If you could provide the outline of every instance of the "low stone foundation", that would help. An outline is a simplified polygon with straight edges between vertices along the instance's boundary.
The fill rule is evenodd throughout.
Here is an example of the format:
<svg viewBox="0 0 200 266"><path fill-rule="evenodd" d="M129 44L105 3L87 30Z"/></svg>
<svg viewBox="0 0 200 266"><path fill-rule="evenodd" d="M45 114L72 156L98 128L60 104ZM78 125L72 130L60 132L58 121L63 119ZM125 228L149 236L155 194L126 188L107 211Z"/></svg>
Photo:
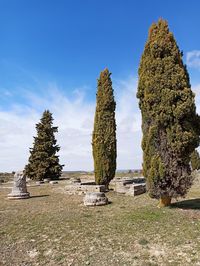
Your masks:
<svg viewBox="0 0 200 266"><path fill-rule="evenodd" d="M144 183L140 183L142 184L134 184L130 185L130 186L126 194L128 195L135 196L142 194L146 192L146 184Z"/></svg>
<svg viewBox="0 0 200 266"><path fill-rule="evenodd" d="M115 192L120 193L128 195L134 196L142 194L146 192L146 183L144 182L144 178L121 178L123 179L118 179L114 180L114 191L117 191Z"/></svg>
<svg viewBox="0 0 200 266"><path fill-rule="evenodd" d="M137 177L133 178L125 177L123 178L116 178L111 181L111 188L113 188L115 192L133 196L139 195L146 192L146 184L143 177ZM77 180L73 178L65 187L64 190L67 194L74 195L82 195L87 193L88 192L107 192L106 187L103 185L96 185L94 181L89 181L85 180L84 182L81 182L81 180Z"/></svg>
<svg viewBox="0 0 200 266"><path fill-rule="evenodd" d="M86 194L88 192L105 192L106 190L105 186L103 185L97 185L93 182L87 182L85 183L70 184L66 186L65 187L65 191L69 194L74 195L78 194L79 195Z"/></svg>

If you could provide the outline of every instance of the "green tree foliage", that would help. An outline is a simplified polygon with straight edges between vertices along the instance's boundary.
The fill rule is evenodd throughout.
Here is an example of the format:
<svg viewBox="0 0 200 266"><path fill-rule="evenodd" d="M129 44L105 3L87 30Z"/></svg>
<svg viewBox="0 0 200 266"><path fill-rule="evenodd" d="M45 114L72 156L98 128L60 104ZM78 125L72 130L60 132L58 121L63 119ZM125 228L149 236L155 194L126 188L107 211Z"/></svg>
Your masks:
<svg viewBox="0 0 200 266"><path fill-rule="evenodd" d="M37 136L38 137L34 137L34 141L33 148L30 149L30 153L29 162L26 166L25 169L26 176L34 180L42 180L48 178L52 180L57 179L61 176L63 165L59 165L59 158L56 154L61 148L55 143L57 142L54 135L58 130L58 127L53 127L53 119L52 114L47 110L45 110L39 124L36 124Z"/></svg>
<svg viewBox="0 0 200 266"><path fill-rule="evenodd" d="M167 22L161 19L150 27L149 34L141 60L139 70L139 79L137 96L139 99L139 105L142 115L142 124L143 138L142 142L143 156L143 173L147 180L147 185L151 196L156 198L184 196L192 183L190 165L190 155L199 144L200 124L200 120L196 112L194 97L191 87L187 70L182 60L182 52L180 52L173 35L169 30Z"/></svg>
<svg viewBox="0 0 200 266"><path fill-rule="evenodd" d="M199 170L200 168L200 158L199 154L197 150L195 150L191 155L191 162L192 170Z"/></svg>
<svg viewBox="0 0 200 266"><path fill-rule="evenodd" d="M96 100L96 110L94 123L94 127L92 139L93 155L94 160L94 164L95 180L97 184L104 184L107 188L110 181L114 178L115 174L116 166L116 158L117 154L116 149L116 133L115 110L116 104L114 98L111 77L110 79L111 74L108 69L106 69L100 73L100 77L98 80L98 86Z"/></svg>

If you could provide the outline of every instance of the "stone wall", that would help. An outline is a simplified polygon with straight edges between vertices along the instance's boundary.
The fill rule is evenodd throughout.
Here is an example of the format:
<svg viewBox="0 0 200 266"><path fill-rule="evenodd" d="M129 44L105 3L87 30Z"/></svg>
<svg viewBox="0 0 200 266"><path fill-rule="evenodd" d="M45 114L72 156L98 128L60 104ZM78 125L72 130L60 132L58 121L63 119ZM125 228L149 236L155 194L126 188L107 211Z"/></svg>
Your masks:
<svg viewBox="0 0 200 266"><path fill-rule="evenodd" d="M106 190L105 186L103 185L97 185L93 182L86 182L84 183L78 183L70 184L65 186L65 191L69 194L73 195L77 194L79 195L86 194L88 192L105 192Z"/></svg>
<svg viewBox="0 0 200 266"><path fill-rule="evenodd" d="M134 196L142 194L146 192L146 184L144 178L140 177L138 178L121 178L115 179L113 180L114 190L115 191L118 193L120 193L128 195Z"/></svg>

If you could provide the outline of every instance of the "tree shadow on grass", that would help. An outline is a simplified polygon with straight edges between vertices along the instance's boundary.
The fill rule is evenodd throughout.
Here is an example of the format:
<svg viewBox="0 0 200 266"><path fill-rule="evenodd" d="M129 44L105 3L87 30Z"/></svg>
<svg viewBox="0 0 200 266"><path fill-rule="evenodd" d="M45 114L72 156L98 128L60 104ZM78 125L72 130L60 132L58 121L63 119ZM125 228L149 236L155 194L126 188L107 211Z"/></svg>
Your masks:
<svg viewBox="0 0 200 266"><path fill-rule="evenodd" d="M37 198L48 197L50 195L46 194L48 195L31 195L30 198Z"/></svg>
<svg viewBox="0 0 200 266"><path fill-rule="evenodd" d="M200 198L195 199L185 200L178 202L172 203L170 207L173 208L179 208L187 210L191 209L192 210L200 210Z"/></svg>

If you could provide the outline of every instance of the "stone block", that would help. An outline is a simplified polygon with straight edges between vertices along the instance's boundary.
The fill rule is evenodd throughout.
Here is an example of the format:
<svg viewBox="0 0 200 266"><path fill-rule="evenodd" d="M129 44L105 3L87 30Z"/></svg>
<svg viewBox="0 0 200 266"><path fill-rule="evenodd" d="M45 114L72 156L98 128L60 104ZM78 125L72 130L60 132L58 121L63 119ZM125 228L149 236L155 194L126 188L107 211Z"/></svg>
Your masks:
<svg viewBox="0 0 200 266"><path fill-rule="evenodd" d="M146 183L143 183L139 184L134 184L130 185L129 189L126 194L128 195L135 196L142 194L146 192Z"/></svg>
<svg viewBox="0 0 200 266"><path fill-rule="evenodd" d="M45 178L43 181L45 182L43 183L49 183L50 181L50 179L49 178Z"/></svg>
<svg viewBox="0 0 200 266"><path fill-rule="evenodd" d="M49 184L54 185L54 184L58 184L58 182L59 181L53 180L49 182Z"/></svg>
<svg viewBox="0 0 200 266"><path fill-rule="evenodd" d="M119 181L115 183L115 190L116 192L124 194L127 193L127 192L129 188L129 186L123 184L125 183L123 181Z"/></svg>
<svg viewBox="0 0 200 266"><path fill-rule="evenodd" d="M84 193L84 194L88 192L105 192L106 190L105 186L103 185L81 185L75 184L73 185L69 185L65 186L65 191L70 194L77 194L79 195Z"/></svg>
<svg viewBox="0 0 200 266"><path fill-rule="evenodd" d="M80 184L81 182L81 180L78 176L77 178L73 177L71 178L70 179L70 183L73 184Z"/></svg>
<svg viewBox="0 0 200 266"><path fill-rule="evenodd" d="M87 192L84 198L84 205L87 206L100 206L108 204L108 199L105 194L106 193L100 192Z"/></svg>
<svg viewBox="0 0 200 266"><path fill-rule="evenodd" d="M36 185L44 184L44 181L36 181L36 183L35 181Z"/></svg>

